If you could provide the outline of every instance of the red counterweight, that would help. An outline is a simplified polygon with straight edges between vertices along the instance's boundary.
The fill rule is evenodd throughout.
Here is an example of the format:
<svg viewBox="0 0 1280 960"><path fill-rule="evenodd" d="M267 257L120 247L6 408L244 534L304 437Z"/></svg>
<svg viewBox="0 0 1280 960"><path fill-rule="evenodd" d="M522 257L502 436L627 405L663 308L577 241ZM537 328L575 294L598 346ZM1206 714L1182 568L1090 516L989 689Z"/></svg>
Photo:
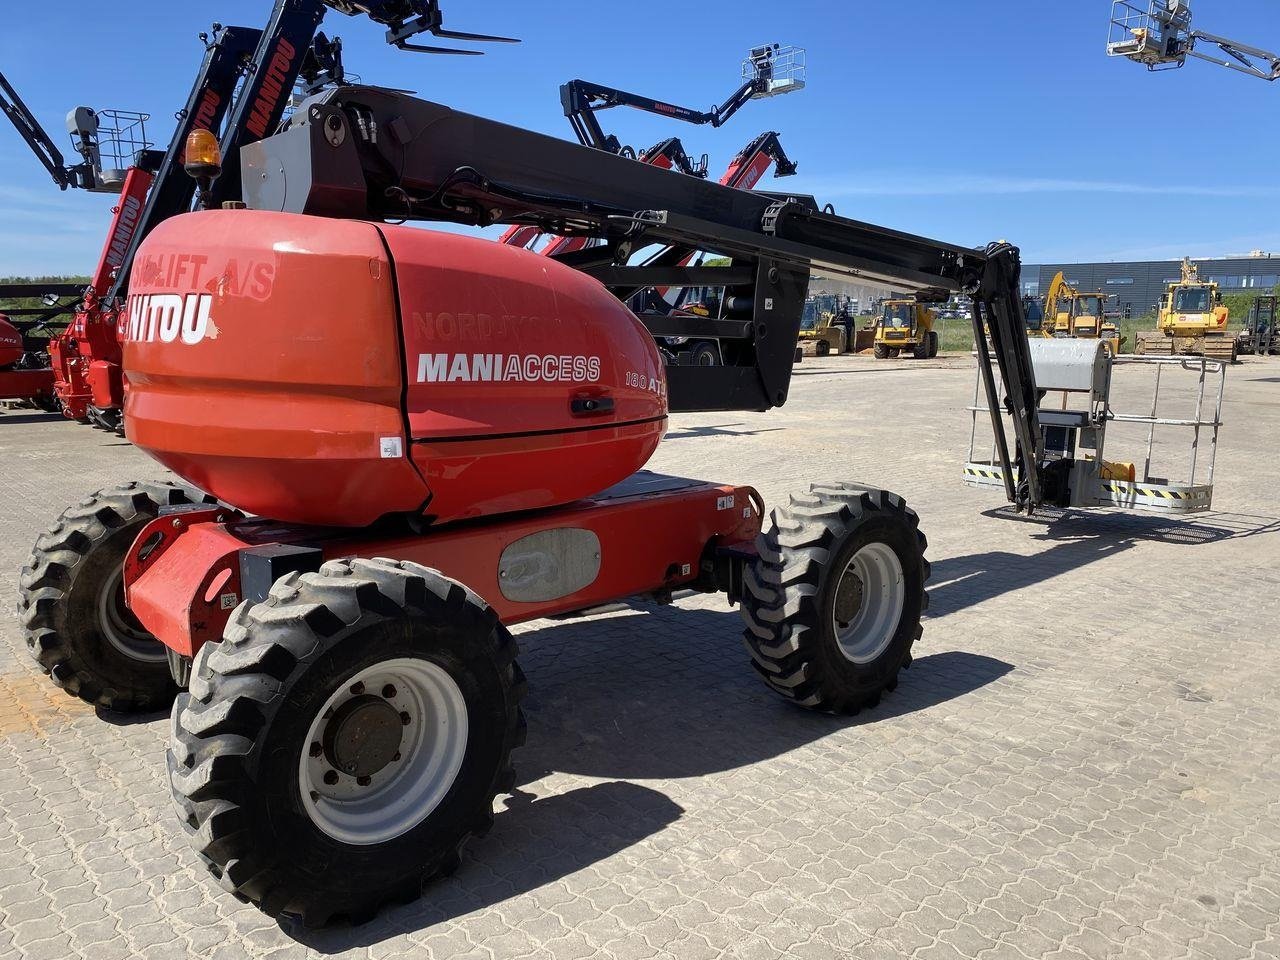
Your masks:
<svg viewBox="0 0 1280 960"><path fill-rule="evenodd" d="M292 523L365 526L385 515L415 513L440 522L561 505L601 491L643 467L666 429L665 371L652 339L637 319L596 281L562 264L509 246L421 229L257 211L212 211L171 218L151 233L135 260L123 330L128 437L179 475L241 510ZM199 237L199 255L191 253L191 237Z"/></svg>
<svg viewBox="0 0 1280 960"><path fill-rule="evenodd" d="M25 353L25 348L22 336L19 332L9 321L7 316L0 314L0 368L6 367L19 361Z"/></svg>

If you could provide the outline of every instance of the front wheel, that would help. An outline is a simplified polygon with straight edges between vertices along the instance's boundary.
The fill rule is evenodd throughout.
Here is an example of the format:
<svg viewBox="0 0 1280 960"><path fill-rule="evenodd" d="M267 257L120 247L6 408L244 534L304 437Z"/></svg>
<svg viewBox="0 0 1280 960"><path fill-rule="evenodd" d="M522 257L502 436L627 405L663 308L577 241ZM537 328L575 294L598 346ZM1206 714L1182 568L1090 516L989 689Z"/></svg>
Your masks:
<svg viewBox="0 0 1280 960"><path fill-rule="evenodd" d="M925 586L930 566L923 556L928 542L918 528L918 517L897 495L851 484L814 485L808 495L792 496L788 505L772 512L772 525L757 538L758 562L748 573L742 604L746 646L757 671L772 689L801 706L824 712L849 714L877 704L884 693L895 688L899 671L909 665L911 648L921 634L920 618L928 602Z"/></svg>
<svg viewBox="0 0 1280 960"><path fill-rule="evenodd" d="M490 828L494 796L514 787L509 753L524 740L524 720L518 704L524 687L514 641L491 608L467 588L426 567L388 560L327 561L318 573L290 574L277 581L264 603L240 605L220 641L203 646L195 658L190 693L179 695L173 709L168 764L175 801L198 854L226 889L273 915L297 916L308 927L336 921L365 922L383 905L416 899L425 883L456 868L462 843Z"/></svg>
<svg viewBox="0 0 1280 960"><path fill-rule="evenodd" d="M167 708L176 691L167 662L166 648L136 620L125 604L123 581L124 558L142 527L158 515L162 507L215 501L196 490L175 484L138 482L101 490L65 511L48 531L40 536L20 577L19 611L30 653L58 686L92 704L123 714Z"/></svg>
<svg viewBox="0 0 1280 960"><path fill-rule="evenodd" d="M873 346L873 354L876 359L887 359L890 355L890 349L882 344L878 343Z"/></svg>

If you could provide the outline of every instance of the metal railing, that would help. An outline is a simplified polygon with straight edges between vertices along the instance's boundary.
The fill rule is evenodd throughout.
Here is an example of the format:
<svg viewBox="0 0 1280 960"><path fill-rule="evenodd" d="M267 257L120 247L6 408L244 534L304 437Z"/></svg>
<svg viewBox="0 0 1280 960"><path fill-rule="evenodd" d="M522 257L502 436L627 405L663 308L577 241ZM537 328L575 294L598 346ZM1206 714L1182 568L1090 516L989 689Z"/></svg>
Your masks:
<svg viewBox="0 0 1280 960"><path fill-rule="evenodd" d="M1190 24L1190 12L1184 3L1172 8L1163 0L1152 0L1145 9L1127 0L1113 0L1106 52L1110 56L1122 56L1144 64L1151 70L1176 69L1185 63L1185 44ZM1170 51L1169 40L1181 41L1176 51Z"/></svg>
<svg viewBox="0 0 1280 960"><path fill-rule="evenodd" d="M1226 379L1226 362L1204 357L1158 357L1121 355L1112 362L1118 366L1138 364L1156 366L1150 411L1147 415L1121 414L1109 409L1106 417L1113 422L1143 424L1148 426L1143 475L1145 481L1150 475L1156 426L1188 428L1192 431L1192 440L1189 456L1189 484L1194 485L1199 464L1202 431L1209 430L1209 452L1207 472L1203 482L1212 485L1216 459L1218 433L1222 423L1221 415ZM1197 377L1194 417L1190 419L1162 417L1158 415L1159 410L1162 373L1166 368L1178 368L1194 372ZM1216 377L1217 381L1211 419L1205 419L1205 395L1209 377Z"/></svg>
<svg viewBox="0 0 1280 960"><path fill-rule="evenodd" d="M1191 430L1187 485L1196 485L1198 473L1202 484L1211 485L1213 481L1219 430L1222 424L1222 411L1227 365L1224 361L1198 356L1179 356L1171 357L1120 355L1112 359L1113 367L1155 367L1155 374L1149 411L1143 414L1118 412L1109 397L1102 409L1093 408L1091 412L1099 423L1111 422L1144 425L1148 426L1140 483L1167 482L1172 478L1153 478L1151 473L1157 426ZM1196 375L1194 415L1188 418L1160 416L1160 410L1164 372L1171 369L1186 370ZM975 383L973 404L967 408L971 414L971 428L967 460L974 463L978 437L979 414L989 415L987 406L982 401L980 371ZM995 440L993 435L987 463L998 463ZM1206 432L1208 447L1207 468L1200 457ZM1062 408L1066 409L1067 391L1045 391L1062 393ZM1041 409L1050 408L1042 402Z"/></svg>
<svg viewBox="0 0 1280 960"><path fill-rule="evenodd" d="M146 124L151 118L147 113L118 110L104 110L95 112L98 121L97 134L97 147L102 169L124 169L132 165L138 153L153 146L147 135ZM73 133L72 138L74 144L77 140Z"/></svg>
<svg viewBox="0 0 1280 960"><path fill-rule="evenodd" d="M770 73L767 89L756 96L767 97L802 89L806 84L807 62L805 48L789 45L777 45L771 50L769 59ZM742 60L741 75L743 80L751 80L757 76L758 65L751 57Z"/></svg>

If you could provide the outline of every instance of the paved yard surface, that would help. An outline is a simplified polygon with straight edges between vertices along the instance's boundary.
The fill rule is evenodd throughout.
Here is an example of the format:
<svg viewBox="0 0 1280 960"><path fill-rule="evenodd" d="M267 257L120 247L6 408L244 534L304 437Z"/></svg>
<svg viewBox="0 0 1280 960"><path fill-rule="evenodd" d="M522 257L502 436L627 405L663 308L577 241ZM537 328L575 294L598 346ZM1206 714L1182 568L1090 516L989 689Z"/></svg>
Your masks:
<svg viewBox="0 0 1280 960"><path fill-rule="evenodd" d="M775 699L747 667L736 611L706 598L519 631L531 692L519 792L500 806L494 832L468 849L462 869L418 904L394 910L361 928L309 933L282 927L221 893L189 852L171 810L162 763L166 720L103 717L51 687L29 660L12 612L18 570L36 533L81 493L119 481L163 475L141 452L102 433L35 414L0 414L0 958L232 958L324 954L376 957L537 957L1088 958L1280 958L1280 639L1280 459L1280 361L1249 360L1231 372L1214 513L1182 523L1111 513L1022 522L998 513L999 495L961 486L972 380L963 358L934 361L808 360L799 369L791 405L774 414L678 417L654 467L752 483L771 501L816 479L855 479L900 491L920 513L930 542L932 604L914 667L878 710L845 720L809 715Z"/></svg>

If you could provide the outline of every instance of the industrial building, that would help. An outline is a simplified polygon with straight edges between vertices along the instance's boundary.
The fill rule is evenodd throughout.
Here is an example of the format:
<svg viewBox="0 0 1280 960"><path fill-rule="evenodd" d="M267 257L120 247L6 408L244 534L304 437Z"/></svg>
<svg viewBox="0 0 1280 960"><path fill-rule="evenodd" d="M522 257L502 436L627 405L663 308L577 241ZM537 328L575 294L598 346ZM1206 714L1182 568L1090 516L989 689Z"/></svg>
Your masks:
<svg viewBox="0 0 1280 960"><path fill-rule="evenodd" d="M1055 273L1062 271L1071 285L1082 291L1102 291L1113 297L1107 308L1134 316L1154 312L1168 284L1180 277L1180 260L1159 261L1029 264L1023 266L1023 293L1037 297L1047 291ZM1280 254L1258 252L1247 256L1200 259L1192 259L1198 265L1201 278L1217 282L1223 293L1269 293L1280 281Z"/></svg>

